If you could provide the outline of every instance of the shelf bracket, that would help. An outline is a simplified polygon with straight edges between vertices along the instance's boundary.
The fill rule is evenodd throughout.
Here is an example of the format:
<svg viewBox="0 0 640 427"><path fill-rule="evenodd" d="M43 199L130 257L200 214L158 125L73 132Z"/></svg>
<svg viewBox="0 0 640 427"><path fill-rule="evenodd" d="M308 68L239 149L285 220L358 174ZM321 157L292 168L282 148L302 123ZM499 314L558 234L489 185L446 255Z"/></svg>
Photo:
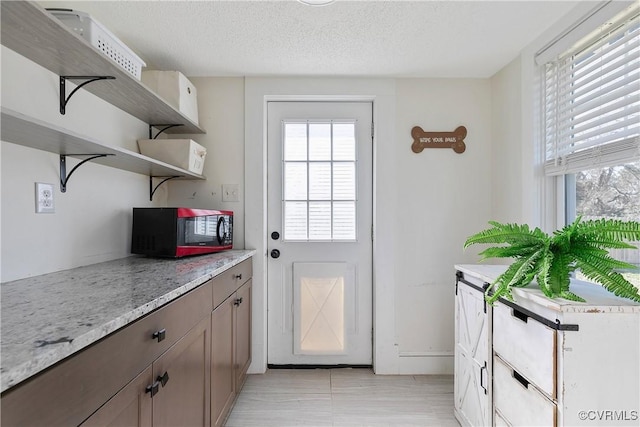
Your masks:
<svg viewBox="0 0 640 427"><path fill-rule="evenodd" d="M149 139L157 139L158 136L167 130L171 128L180 126L184 126L184 124L150 124L149 127ZM158 127L163 127L154 137L152 131L153 127L160 128Z"/></svg>
<svg viewBox="0 0 640 427"><path fill-rule="evenodd" d="M60 113L65 116L65 111L67 103L74 94L78 90L82 87L92 82L100 80L104 80L115 79L115 76L60 76ZM67 97L66 93L66 80L87 80L77 86Z"/></svg>
<svg viewBox="0 0 640 427"><path fill-rule="evenodd" d="M153 199L153 196L157 189L164 183L169 180L184 177L184 175L178 175L174 176L170 176L166 177L162 176L150 176L149 185L150 197L150 201L154 200ZM153 184L153 178L164 178L163 180L154 187Z"/></svg>
<svg viewBox="0 0 640 427"><path fill-rule="evenodd" d="M67 184L72 174L83 164L94 159L113 155L115 154L60 154L60 189L62 193L65 193ZM66 169L66 157L69 156L86 156L84 155L92 157L83 160L72 168L72 169L67 176Z"/></svg>

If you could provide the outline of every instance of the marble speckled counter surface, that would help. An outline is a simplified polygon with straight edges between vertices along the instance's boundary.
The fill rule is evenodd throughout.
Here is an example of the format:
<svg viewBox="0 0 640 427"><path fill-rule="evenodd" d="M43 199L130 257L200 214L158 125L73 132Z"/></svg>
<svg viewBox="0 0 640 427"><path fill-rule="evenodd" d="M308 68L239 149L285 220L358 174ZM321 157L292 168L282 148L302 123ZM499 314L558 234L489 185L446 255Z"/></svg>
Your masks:
<svg viewBox="0 0 640 427"><path fill-rule="evenodd" d="M211 278L256 254L254 250L232 250L209 255L176 259L161 259L136 256L0 284L1 312L1 359L0 364L1 392L134 321L202 284Z"/></svg>

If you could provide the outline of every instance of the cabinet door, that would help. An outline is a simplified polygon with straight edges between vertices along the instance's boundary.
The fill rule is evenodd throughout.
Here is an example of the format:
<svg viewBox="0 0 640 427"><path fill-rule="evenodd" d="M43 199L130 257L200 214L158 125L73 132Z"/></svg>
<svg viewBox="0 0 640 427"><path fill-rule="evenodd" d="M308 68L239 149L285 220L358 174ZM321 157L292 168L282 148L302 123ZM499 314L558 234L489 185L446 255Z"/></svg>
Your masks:
<svg viewBox="0 0 640 427"><path fill-rule="evenodd" d="M485 306L482 292L460 282L456 299L455 312L455 335L456 339L455 358L454 405L463 425L490 425L489 396L489 386L490 376L488 371L489 365L488 316L485 312Z"/></svg>
<svg viewBox="0 0 640 427"><path fill-rule="evenodd" d="M212 338L211 345L211 426L217 426L222 425L235 397L234 390L234 307L235 297L231 296L221 304L212 312L211 321Z"/></svg>
<svg viewBox="0 0 640 427"><path fill-rule="evenodd" d="M251 315L252 305L251 301L252 281L250 280L238 290L236 296L235 331L236 335L235 350L235 367L236 377L235 390L238 394L246 378L246 374L251 360Z"/></svg>
<svg viewBox="0 0 640 427"><path fill-rule="evenodd" d="M146 390L147 386L152 385L152 367L150 366L133 380L113 397L91 416L80 425L83 427L96 427L100 426L109 427L151 427L152 415L152 399L150 395Z"/></svg>
<svg viewBox="0 0 640 427"><path fill-rule="evenodd" d="M153 380L160 382L159 389L153 398L153 427L170 426L209 426L210 356L210 317L207 316L153 363Z"/></svg>

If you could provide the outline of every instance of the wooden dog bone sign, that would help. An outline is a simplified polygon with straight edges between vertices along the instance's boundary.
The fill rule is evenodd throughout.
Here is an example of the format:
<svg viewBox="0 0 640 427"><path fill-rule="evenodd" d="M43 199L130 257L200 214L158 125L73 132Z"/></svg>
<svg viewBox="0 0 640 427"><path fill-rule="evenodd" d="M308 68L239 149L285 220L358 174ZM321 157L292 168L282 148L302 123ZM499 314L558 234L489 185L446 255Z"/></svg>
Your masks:
<svg viewBox="0 0 640 427"><path fill-rule="evenodd" d="M466 148L464 140L467 134L467 130L464 126L460 126L452 132L425 132L420 126L416 126L411 129L411 134L414 140L411 148L414 153L420 153L426 148L452 148L456 153L460 154L464 152Z"/></svg>

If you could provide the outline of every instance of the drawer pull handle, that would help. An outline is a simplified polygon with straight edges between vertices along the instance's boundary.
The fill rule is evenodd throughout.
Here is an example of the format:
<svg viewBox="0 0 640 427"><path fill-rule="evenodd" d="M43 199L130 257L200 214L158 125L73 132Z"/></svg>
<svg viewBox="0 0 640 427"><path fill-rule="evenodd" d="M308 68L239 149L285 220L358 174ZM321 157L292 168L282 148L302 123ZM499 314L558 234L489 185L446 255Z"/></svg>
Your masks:
<svg viewBox="0 0 640 427"><path fill-rule="evenodd" d="M524 377L514 370L513 371L513 378L517 380L522 386L528 389L529 383Z"/></svg>
<svg viewBox="0 0 640 427"><path fill-rule="evenodd" d="M147 386L145 391L146 393L150 393L151 397L155 396L159 390L160 383L157 381L156 381L151 385Z"/></svg>
<svg viewBox="0 0 640 427"><path fill-rule="evenodd" d="M241 297L236 299L235 298L234 304L235 306L239 306L243 301L243 298Z"/></svg>
<svg viewBox="0 0 640 427"><path fill-rule="evenodd" d="M529 316L526 314L520 311L513 309L512 310L512 315L517 318L526 323L527 323Z"/></svg>
<svg viewBox="0 0 640 427"><path fill-rule="evenodd" d="M233 276L235 277L233 278L240 280L242 279L242 274L238 274Z"/></svg>
<svg viewBox="0 0 640 427"><path fill-rule="evenodd" d="M165 372L162 376L158 376L157 378L157 382L161 382L159 383L163 386L161 387L165 387L169 380L169 376L167 371L165 371Z"/></svg>
<svg viewBox="0 0 640 427"><path fill-rule="evenodd" d="M162 329L153 333L152 338L157 340L158 343L162 341L166 338L166 329Z"/></svg>

